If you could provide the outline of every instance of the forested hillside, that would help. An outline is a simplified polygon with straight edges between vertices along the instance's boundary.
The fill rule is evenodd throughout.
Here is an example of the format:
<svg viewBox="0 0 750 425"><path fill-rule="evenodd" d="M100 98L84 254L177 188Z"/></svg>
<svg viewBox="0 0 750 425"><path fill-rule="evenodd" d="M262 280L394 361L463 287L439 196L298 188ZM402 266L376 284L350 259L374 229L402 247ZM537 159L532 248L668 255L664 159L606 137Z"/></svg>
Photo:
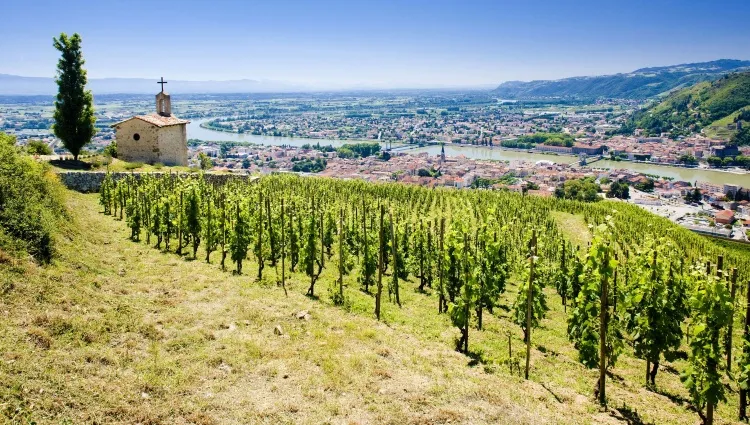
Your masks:
<svg viewBox="0 0 750 425"><path fill-rule="evenodd" d="M662 133L670 133L675 136L688 134L705 129L714 132L719 128L726 130L729 126L736 127L737 121L750 122L750 72L729 74L713 82L704 82L692 87L681 90L671 95L661 103L636 113L622 130L629 133L638 128L644 129L650 135L658 135ZM730 137L735 132L729 132Z"/></svg>
<svg viewBox="0 0 750 425"><path fill-rule="evenodd" d="M645 68L628 73L612 75L577 77L555 80L542 80L526 82L518 81L510 81L502 84L493 92L498 96L505 99L558 98L572 98L585 99L608 98L645 99L666 93L677 88L688 87L700 82L714 80L728 72L750 68L750 61L732 60L718 60L710 62L686 64L672 66Z"/></svg>

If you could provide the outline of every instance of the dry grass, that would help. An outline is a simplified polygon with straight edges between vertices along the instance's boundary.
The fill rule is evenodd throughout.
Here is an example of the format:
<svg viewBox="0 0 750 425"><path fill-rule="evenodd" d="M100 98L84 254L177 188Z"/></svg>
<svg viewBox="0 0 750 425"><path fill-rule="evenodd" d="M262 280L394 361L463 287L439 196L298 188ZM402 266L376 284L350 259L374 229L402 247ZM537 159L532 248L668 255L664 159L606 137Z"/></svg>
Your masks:
<svg viewBox="0 0 750 425"><path fill-rule="evenodd" d="M99 154L83 156L78 162L71 159L49 161L55 170L84 170L121 172L134 171L143 172L164 171L168 170L180 172L194 172L197 171L188 167L178 166L166 166L162 164L148 164L140 162L129 162Z"/></svg>
<svg viewBox="0 0 750 425"><path fill-rule="evenodd" d="M592 237L592 234L587 224L581 216L559 211L556 211L551 213L563 235L575 246L579 246L583 250L585 250Z"/></svg>
<svg viewBox="0 0 750 425"><path fill-rule="evenodd" d="M326 292L330 270L316 288L320 301L304 297L308 281L296 273L288 283L289 298L276 285L273 269L266 268L268 279L257 283L251 261L243 277L220 271L217 265L177 257L128 240L125 224L97 212L95 195L68 194L75 221L68 236L60 239L60 257L49 267L0 265L0 287L9 288L0 298L0 416L15 424L31 418L38 423L240 424L434 424L461 423L544 424L629 423L682 424L695 422L696 415L679 402L687 396L676 375L662 371L657 379L660 393L642 388L642 362L626 355L616 369L609 392L612 410L599 410L591 394L596 374L577 364L575 351L565 338L565 316L558 297L549 294L552 311L533 338L531 381L508 372L508 331L516 360L522 359L521 331L509 322L508 313L500 308L494 317L485 317L485 331L471 330L470 345L474 359L455 352L452 345L457 333L445 316L436 315L437 297L414 292L415 283L402 284L403 309L385 302L383 323L372 318L373 298L359 291L350 276L346 309L332 306ZM719 423L728 423L735 410L725 405L718 410ZM517 288L510 286L503 303L510 307ZM310 313L309 321L295 317L302 309ZM273 331L280 324L282 336ZM729 394L735 406L737 394Z"/></svg>

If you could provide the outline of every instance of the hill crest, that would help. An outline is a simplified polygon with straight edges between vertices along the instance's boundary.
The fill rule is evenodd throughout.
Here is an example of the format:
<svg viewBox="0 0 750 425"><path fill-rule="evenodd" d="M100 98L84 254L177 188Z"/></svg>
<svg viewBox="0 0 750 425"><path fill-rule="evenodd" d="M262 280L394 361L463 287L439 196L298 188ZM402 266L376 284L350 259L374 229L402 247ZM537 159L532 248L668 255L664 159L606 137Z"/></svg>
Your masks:
<svg viewBox="0 0 750 425"><path fill-rule="evenodd" d="M511 99L538 98L580 98L584 99L607 98L644 99L663 94L682 87L687 87L703 81L711 81L729 72L750 69L750 60L721 59L715 61L643 68L631 72L599 76L580 76L554 80L510 81L500 84L493 92L501 97Z"/></svg>

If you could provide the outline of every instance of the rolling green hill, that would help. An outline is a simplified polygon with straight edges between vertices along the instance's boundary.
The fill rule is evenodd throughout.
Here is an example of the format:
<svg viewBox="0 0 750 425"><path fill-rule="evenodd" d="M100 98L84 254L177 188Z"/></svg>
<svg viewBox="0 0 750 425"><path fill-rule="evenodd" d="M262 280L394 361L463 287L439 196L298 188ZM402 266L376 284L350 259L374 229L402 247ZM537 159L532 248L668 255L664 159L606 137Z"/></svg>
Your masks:
<svg viewBox="0 0 750 425"><path fill-rule="evenodd" d="M750 116L750 72L729 74L713 82L704 82L674 93L660 103L636 113L623 129L627 134L638 128L642 128L650 135L658 135L664 132L668 132L674 135L685 135L703 130L710 136L731 138L735 132L730 126L735 128L738 121L748 122Z"/></svg>
<svg viewBox="0 0 750 425"><path fill-rule="evenodd" d="M582 99L611 98L644 99L656 96L683 87L688 87L700 82L714 80L729 72L742 70L750 68L750 61L724 59L716 61L639 69L630 73L600 76L576 77L557 80L542 80L526 82L516 81L504 82L493 92L502 98L511 99L550 98L578 98Z"/></svg>

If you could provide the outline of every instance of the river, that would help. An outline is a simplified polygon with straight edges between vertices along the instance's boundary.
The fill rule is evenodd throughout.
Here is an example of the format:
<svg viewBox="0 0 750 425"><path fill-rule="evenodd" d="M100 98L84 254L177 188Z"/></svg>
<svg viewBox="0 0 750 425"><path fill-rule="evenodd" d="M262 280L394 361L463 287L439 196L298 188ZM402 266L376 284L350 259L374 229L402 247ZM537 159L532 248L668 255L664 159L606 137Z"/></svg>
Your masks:
<svg viewBox="0 0 750 425"><path fill-rule="evenodd" d="M557 155L549 153L539 153L520 150L510 150L497 147L461 146L445 145L445 150L446 156L458 156L462 155L468 158L490 160L498 160L509 161L518 160L531 161L548 160L557 163L562 163L569 164L578 161L577 157L566 155ZM431 155L439 155L442 147L438 145L432 145L424 147L411 149L404 151L410 153L421 153L426 152Z"/></svg>
<svg viewBox="0 0 750 425"><path fill-rule="evenodd" d="M676 167L656 164L638 163L627 161L600 160L590 164L590 168L617 169L626 169L642 173L662 176L693 183L697 180L714 184L735 184L745 188L750 188L750 174L737 174L713 170L693 168ZM446 156L456 156L463 155L469 158L513 161L511 160L522 160L531 161L548 160L558 163L568 164L577 162L577 158L569 155L557 155L546 153L536 153L496 148L465 146L455 146L445 145ZM409 153L416 153L427 152L431 155L439 155L441 146L430 146L408 150Z"/></svg>
<svg viewBox="0 0 750 425"><path fill-rule="evenodd" d="M201 124L211 119L201 119L192 121L187 126L187 135L188 139L199 139L205 141L233 141L251 143L266 145L285 145L299 147L305 144L313 144L330 145L337 147L349 143L373 142L373 140L347 140L325 139L299 138L256 135L246 133L242 134L213 130L201 127ZM398 145L394 142L393 147Z"/></svg>
<svg viewBox="0 0 750 425"><path fill-rule="evenodd" d="M619 162L607 160L601 160L590 165L595 168L618 169L626 169L642 173L662 176L690 182L701 181L717 184L736 184L745 188L750 188L750 174L736 174L712 170L676 167L655 164L637 163L626 161ZM191 122L187 127L187 135L189 139L200 139L206 141L232 141L247 142L266 145L286 145L299 147L305 144L315 144L340 146L346 143L356 143L362 141L352 140L318 139L266 136L247 134L241 134L212 130L200 127L201 123L208 121L208 119L202 119ZM531 161L548 160L558 163L570 164L577 161L576 157L565 155L558 155L547 153L535 153L497 148L466 146L457 146L445 145L446 156L458 156L463 155L468 158L506 161L521 160ZM410 149L403 151L409 153L416 153L427 152L431 155L439 155L441 146L433 145L425 147ZM399 145L394 143L394 147Z"/></svg>
<svg viewBox="0 0 750 425"><path fill-rule="evenodd" d="M737 174L715 170L692 168L677 167L644 163L622 162L607 160L602 160L593 163L589 166L597 168L618 169L627 169L647 174L653 174L690 182L701 181L719 185L728 184L735 184L744 188L750 188L750 174Z"/></svg>

